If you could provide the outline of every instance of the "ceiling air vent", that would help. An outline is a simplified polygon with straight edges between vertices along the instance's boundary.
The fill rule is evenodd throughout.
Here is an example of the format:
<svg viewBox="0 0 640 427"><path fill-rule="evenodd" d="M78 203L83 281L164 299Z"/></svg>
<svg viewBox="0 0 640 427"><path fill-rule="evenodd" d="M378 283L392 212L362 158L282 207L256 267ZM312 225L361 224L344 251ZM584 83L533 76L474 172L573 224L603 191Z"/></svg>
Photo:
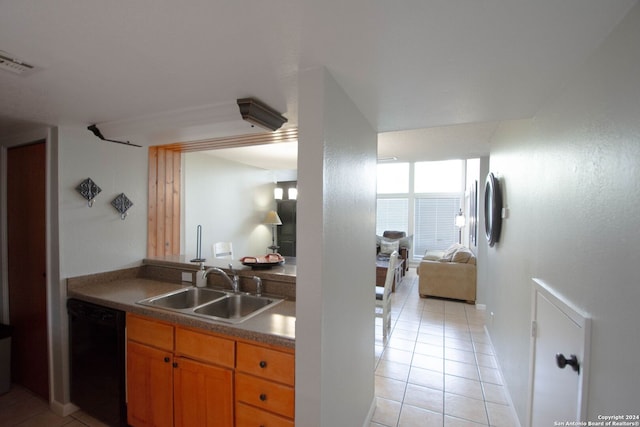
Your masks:
<svg viewBox="0 0 640 427"><path fill-rule="evenodd" d="M15 74L22 75L34 70L35 68L34 66L20 60L12 57L12 55L0 50L0 69L4 70L9 71Z"/></svg>

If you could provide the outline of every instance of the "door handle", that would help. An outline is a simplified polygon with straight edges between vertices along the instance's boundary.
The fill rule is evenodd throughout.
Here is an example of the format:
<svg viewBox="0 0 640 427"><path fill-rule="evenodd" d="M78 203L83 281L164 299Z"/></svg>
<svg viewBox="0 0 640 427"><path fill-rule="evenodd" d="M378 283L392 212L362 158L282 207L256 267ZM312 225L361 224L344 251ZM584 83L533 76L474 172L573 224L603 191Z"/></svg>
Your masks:
<svg viewBox="0 0 640 427"><path fill-rule="evenodd" d="M564 369L568 365L572 366L574 371L579 373L580 368L580 364L575 354L570 355L568 360L563 354L559 353L556 356L556 363L559 368Z"/></svg>

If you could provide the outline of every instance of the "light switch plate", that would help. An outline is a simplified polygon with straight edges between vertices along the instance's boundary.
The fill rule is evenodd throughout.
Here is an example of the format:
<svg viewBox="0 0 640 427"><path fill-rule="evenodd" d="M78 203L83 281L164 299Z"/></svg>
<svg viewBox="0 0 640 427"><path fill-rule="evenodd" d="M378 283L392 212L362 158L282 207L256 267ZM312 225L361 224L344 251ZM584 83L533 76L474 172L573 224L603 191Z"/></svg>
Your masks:
<svg viewBox="0 0 640 427"><path fill-rule="evenodd" d="M193 281L193 273L191 272L183 272L181 273L182 277L182 281L192 283Z"/></svg>

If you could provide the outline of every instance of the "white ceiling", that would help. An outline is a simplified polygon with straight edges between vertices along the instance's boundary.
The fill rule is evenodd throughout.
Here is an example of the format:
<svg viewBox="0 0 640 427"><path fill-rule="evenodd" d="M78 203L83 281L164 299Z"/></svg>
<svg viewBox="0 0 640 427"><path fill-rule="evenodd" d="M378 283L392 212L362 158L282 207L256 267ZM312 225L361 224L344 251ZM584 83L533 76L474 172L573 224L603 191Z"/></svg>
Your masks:
<svg viewBox="0 0 640 427"><path fill-rule="evenodd" d="M203 153L221 158L234 161L259 168L276 171L297 170L297 142L289 142L255 146L220 149L207 151Z"/></svg>
<svg viewBox="0 0 640 427"><path fill-rule="evenodd" d="M240 118L235 100L242 97L257 97L289 118L288 126L297 126L298 72L310 67L326 66L378 132L417 131L393 133L420 152L428 145L441 143L424 139L428 134L471 145L464 149L487 155L487 137L498 121L532 117L544 101L561 86L605 38L637 0L409 0L395 1L373 0L139 0L119 2L92 0L1 0L0 5L0 49L39 68L24 77L0 70L0 136L24 130L28 122L50 125L86 125L98 123L106 138L125 138L144 145L252 132ZM423 130L446 126L442 131Z"/></svg>

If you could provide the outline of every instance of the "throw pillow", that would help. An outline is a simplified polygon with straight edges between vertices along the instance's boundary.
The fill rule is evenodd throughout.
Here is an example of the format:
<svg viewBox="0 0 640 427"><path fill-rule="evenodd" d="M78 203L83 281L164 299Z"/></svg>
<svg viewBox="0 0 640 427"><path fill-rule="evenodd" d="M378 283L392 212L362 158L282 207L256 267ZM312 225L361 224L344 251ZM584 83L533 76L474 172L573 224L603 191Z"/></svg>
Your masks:
<svg viewBox="0 0 640 427"><path fill-rule="evenodd" d="M462 247L462 245L456 243L447 248L440 261L447 262L451 262L452 258L454 254L458 249Z"/></svg>
<svg viewBox="0 0 640 427"><path fill-rule="evenodd" d="M397 240L391 240L383 239L381 240L380 249L381 247L380 252L382 254L390 254L399 249L399 241Z"/></svg>
<svg viewBox="0 0 640 427"><path fill-rule="evenodd" d="M451 262L464 263L468 263L471 258L473 257L473 253L467 248L465 247L461 247L453 254Z"/></svg>
<svg viewBox="0 0 640 427"><path fill-rule="evenodd" d="M413 235L405 237L399 239L399 246L402 247L407 248L411 248L412 246L413 239Z"/></svg>

